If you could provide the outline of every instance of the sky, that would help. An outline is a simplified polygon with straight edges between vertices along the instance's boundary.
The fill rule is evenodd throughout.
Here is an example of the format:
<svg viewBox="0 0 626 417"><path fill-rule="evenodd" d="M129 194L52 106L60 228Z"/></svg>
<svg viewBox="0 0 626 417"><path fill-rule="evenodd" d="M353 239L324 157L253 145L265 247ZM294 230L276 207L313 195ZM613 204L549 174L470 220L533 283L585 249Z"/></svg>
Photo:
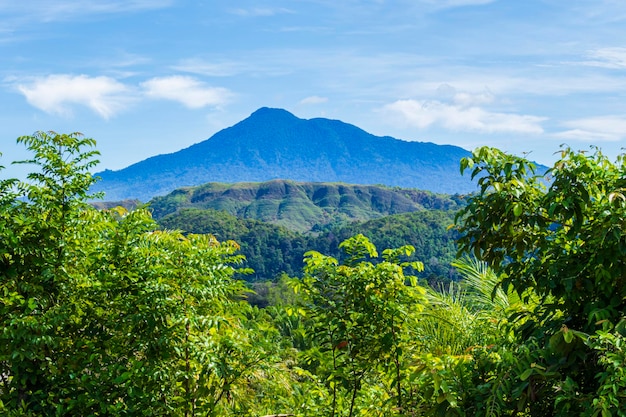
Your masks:
<svg viewBox="0 0 626 417"><path fill-rule="evenodd" d="M0 0L0 152L1 178L23 175L27 167L10 165L12 161L30 157L15 138L38 131L79 132L97 141L101 161L96 170L120 169L154 155L174 152L209 138L217 132L244 119L260 107L284 108L301 118L325 117L351 123L373 134L407 140L457 145L469 150L486 144L551 166L563 144L580 151L595 145L614 160L626 143L626 2L622 0L194 0Z"/></svg>

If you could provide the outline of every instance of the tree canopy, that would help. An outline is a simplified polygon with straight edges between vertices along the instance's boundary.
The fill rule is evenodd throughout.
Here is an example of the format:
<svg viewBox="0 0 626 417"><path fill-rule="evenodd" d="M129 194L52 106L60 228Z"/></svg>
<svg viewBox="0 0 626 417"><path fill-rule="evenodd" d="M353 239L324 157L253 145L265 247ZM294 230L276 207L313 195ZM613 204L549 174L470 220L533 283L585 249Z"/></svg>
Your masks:
<svg viewBox="0 0 626 417"><path fill-rule="evenodd" d="M625 382L624 374L612 374L610 362L618 358L624 359L621 343L626 332L626 166L622 155L613 163L598 149L592 149L590 153L563 148L558 160L545 176L535 174L535 165L524 158L510 155L496 149L483 147L461 161L461 170L471 170L472 177L477 178L480 190L457 216L460 251L470 253L487 262L501 277L500 286L506 291L512 288L527 302L535 296L537 305L531 314L516 318L524 324L518 329L525 342L540 348L534 367L524 374L530 396L547 407L555 407L564 414L581 412L593 404L595 411L624 413L624 391L614 396L605 384L618 381ZM608 350L606 343L611 339L617 343Z"/></svg>
<svg viewBox="0 0 626 417"><path fill-rule="evenodd" d="M27 162L38 167L27 181L5 180L0 183L0 263L0 411L14 415L199 415L219 415L225 401L246 389L257 370L272 362L273 352L265 349L272 339L271 332L249 328L245 317L249 308L243 299L244 286L231 278L242 260L233 241L221 243L209 235L184 235L175 231L161 231L145 209L128 212L121 208L99 211L87 204L88 190L94 179L88 171L95 163L94 141L79 134L38 133L19 139L35 156Z"/></svg>

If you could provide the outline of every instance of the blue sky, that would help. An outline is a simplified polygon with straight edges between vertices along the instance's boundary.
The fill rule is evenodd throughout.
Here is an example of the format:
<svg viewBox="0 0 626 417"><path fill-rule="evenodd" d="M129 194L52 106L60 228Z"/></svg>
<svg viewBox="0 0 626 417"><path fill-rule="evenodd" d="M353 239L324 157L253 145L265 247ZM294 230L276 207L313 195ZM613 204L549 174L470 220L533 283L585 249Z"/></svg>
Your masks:
<svg viewBox="0 0 626 417"><path fill-rule="evenodd" d="M494 146L550 165L562 142L578 150L597 145L612 158L622 151L626 138L626 3L622 0L329 0L186 1L172 0L0 0L0 142L2 177L22 174L10 161L27 156L14 139L38 130L82 133L97 140L101 155L99 169L119 169L156 154L170 153L206 139L219 130L235 124L262 106L285 108L301 118L326 117L352 123L376 135L390 135L400 139L458 145L469 150L481 145Z"/></svg>

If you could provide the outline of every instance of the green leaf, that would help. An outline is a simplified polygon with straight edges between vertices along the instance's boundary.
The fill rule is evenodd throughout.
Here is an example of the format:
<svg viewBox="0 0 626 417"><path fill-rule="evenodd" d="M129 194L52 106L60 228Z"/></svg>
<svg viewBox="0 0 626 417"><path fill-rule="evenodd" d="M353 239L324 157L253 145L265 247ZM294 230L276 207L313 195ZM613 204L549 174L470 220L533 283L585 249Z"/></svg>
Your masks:
<svg viewBox="0 0 626 417"><path fill-rule="evenodd" d="M532 368L528 368L519 376L520 380L525 381L534 373L534 369Z"/></svg>
<svg viewBox="0 0 626 417"><path fill-rule="evenodd" d="M570 331L569 330L566 326L563 326L562 332L563 338L564 339L566 343L570 343L573 341L574 337L574 332Z"/></svg>

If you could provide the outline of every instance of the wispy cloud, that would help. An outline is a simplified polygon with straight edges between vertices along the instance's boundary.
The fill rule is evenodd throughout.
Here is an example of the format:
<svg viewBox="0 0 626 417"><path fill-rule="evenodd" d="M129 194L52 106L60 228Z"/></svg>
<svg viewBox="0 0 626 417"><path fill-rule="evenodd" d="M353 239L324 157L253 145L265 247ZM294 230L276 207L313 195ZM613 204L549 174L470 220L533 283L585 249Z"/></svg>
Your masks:
<svg viewBox="0 0 626 417"><path fill-rule="evenodd" d="M82 16L105 14L133 12L145 10L158 9L170 6L174 0L113 0L109 1L93 0L59 0L55 1L45 0L28 0L30 1L0 2L0 15L27 17L41 21L67 21Z"/></svg>
<svg viewBox="0 0 626 417"><path fill-rule="evenodd" d="M611 115L585 118L568 121L562 124L568 129L554 135L555 137L566 140L593 142L593 141L612 142L618 141L626 138L626 118L622 116Z"/></svg>
<svg viewBox="0 0 626 417"><path fill-rule="evenodd" d="M20 93L24 95L29 104L48 113L68 116L72 114L72 106L77 105L86 106L102 117L108 119L128 104L129 100L128 94L129 90L126 86L112 78L103 76L93 77L82 75L55 74L44 77L37 77L22 82L18 82L14 85Z"/></svg>
<svg viewBox="0 0 626 417"><path fill-rule="evenodd" d="M509 113L491 112L476 106L464 106L457 104L450 104L437 101L399 100L385 106L381 111L395 121L406 125L424 129L435 126L454 131L466 131L486 133L540 134L544 131L540 123L546 119L538 116L513 114Z"/></svg>
<svg viewBox="0 0 626 417"><path fill-rule="evenodd" d="M236 75L249 69L250 69L250 65L245 64L241 62L218 60L212 60L196 58L183 59L180 63L172 67L174 70L207 76L223 77Z"/></svg>
<svg viewBox="0 0 626 417"><path fill-rule="evenodd" d="M163 99L177 101L189 108L195 109L210 106L219 106L224 104L229 101L233 94L227 89L219 87L211 87L202 82L191 77L175 75L177 76L157 77L141 83L147 97L157 99Z"/></svg>
<svg viewBox="0 0 626 417"><path fill-rule="evenodd" d="M491 68L483 69L476 67L446 67L442 64L434 68L417 68L415 72L418 76L412 75L414 81L405 82L402 91L405 96L421 96L426 92L434 92L444 83L449 83L460 91L476 91L477 87L485 89L500 97L525 96L563 96L573 94L587 94L612 93L626 89L626 80L621 73L615 73L596 71L587 71L583 72L570 69L571 63L566 66L555 68L550 71L534 68L523 71L513 68ZM411 76L408 72L404 71L398 78L406 73L405 78Z"/></svg>
<svg viewBox="0 0 626 417"><path fill-rule="evenodd" d="M299 104L308 105L312 105L326 103L329 99L325 97L315 96L310 96L303 99L299 102Z"/></svg>
<svg viewBox="0 0 626 417"><path fill-rule="evenodd" d="M143 70L152 62L152 59L146 55L141 55L124 51L116 51L112 53L100 56L90 60L81 60L82 67L89 69L94 69L104 75L108 75L116 79L123 79L141 75Z"/></svg>
<svg viewBox="0 0 626 417"><path fill-rule="evenodd" d="M459 91L453 86L447 83L442 83L436 90L436 94L440 100L452 102L456 105L465 107L473 105L482 105L491 103L495 101L495 96L490 90L486 88L481 91L475 92L463 91Z"/></svg>
<svg viewBox="0 0 626 417"><path fill-rule="evenodd" d="M626 4L621 0L595 0L591 2L584 0L578 0L576 1L570 1L571 5L571 9L575 12L579 19L584 22L612 23L616 23L626 19Z"/></svg>
<svg viewBox="0 0 626 417"><path fill-rule="evenodd" d="M246 17L267 17L276 15L281 14L290 14L295 13L291 10L286 8L266 7L255 7L251 8L242 8L232 9L231 13L241 16Z"/></svg>
<svg viewBox="0 0 626 417"><path fill-rule="evenodd" d="M607 48L602 48L589 52L589 60L583 62L583 64L591 66L613 69L626 69L626 48L620 47L605 47Z"/></svg>
<svg viewBox="0 0 626 417"><path fill-rule="evenodd" d="M499 97L548 96L587 93L612 92L626 88L626 79L617 73L592 71L578 72L569 65L561 65L549 71L537 66L494 64L490 67L456 62L454 58L426 56L418 53L383 53L363 54L351 49L332 48L261 48L245 51L241 54L242 58L235 56L217 55L213 57L195 57L182 60L172 67L174 71L213 77L239 76L250 77L281 77L305 74L323 86L335 89L336 93L344 95L377 95L389 102L401 97L414 97L439 99L437 91L443 83L452 85L458 95L456 99L457 104L471 104L481 105L492 102L494 94Z"/></svg>

